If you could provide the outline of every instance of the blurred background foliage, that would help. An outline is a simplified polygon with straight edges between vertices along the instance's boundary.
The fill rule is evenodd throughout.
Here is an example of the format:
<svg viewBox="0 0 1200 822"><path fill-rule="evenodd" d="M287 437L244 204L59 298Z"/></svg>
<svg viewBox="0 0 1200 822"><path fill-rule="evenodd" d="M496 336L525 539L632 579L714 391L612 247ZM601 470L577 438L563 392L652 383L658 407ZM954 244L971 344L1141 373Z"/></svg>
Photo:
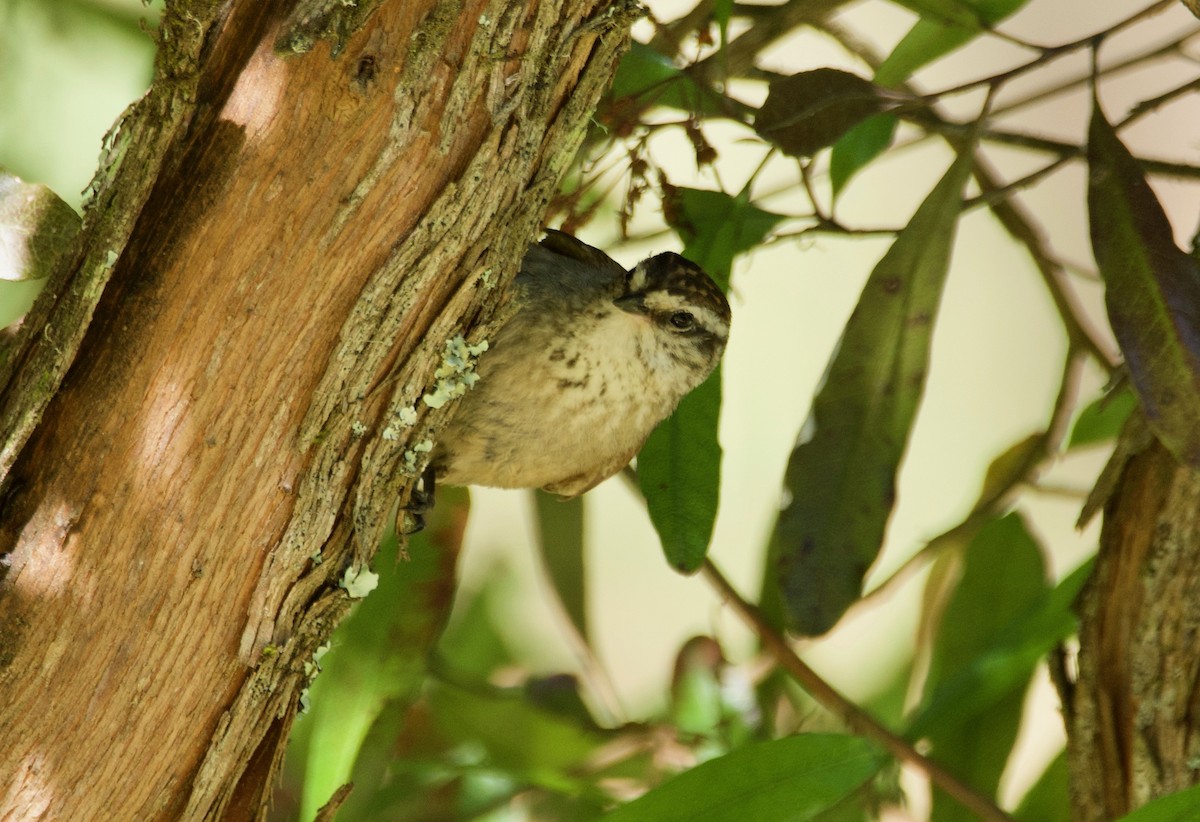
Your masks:
<svg viewBox="0 0 1200 822"><path fill-rule="evenodd" d="M731 288L735 326L724 368L652 437L635 468L579 500L563 503L541 494L443 489L426 531L401 546L389 537L374 562L381 581L310 664L312 676L274 803L273 818L310 820L345 782L337 819L590 819L610 811L618 819L1069 819L1063 728L1055 688L1073 677L1073 601L1087 577L1097 523L1075 521L1127 416L1167 387L1195 383L1196 338L1145 338L1146 317L1172 325L1174 304L1195 304L1196 260L1187 251L1199 200L1198 23L1179 3L1090 3L1085 15L1069 0L786 0L778 3L660 0L649 8L548 223L582 234L628 264L664 246L679 249ZM107 128L150 81L158 7L130 0L0 0L0 166L80 206ZM1106 320L1103 283L1112 292L1162 291L1150 314ZM1158 435L1188 461L1195 407L1185 399ZM37 284L0 282L0 323L20 317ZM1171 360L1178 369L1140 368L1112 391L1119 341L1139 361ZM1165 819L1200 800L1181 794L1137 817ZM797 659L782 667L769 648L787 628ZM1181 275L1165 280L1153 261L1166 257ZM828 682L850 702L823 693Z"/></svg>

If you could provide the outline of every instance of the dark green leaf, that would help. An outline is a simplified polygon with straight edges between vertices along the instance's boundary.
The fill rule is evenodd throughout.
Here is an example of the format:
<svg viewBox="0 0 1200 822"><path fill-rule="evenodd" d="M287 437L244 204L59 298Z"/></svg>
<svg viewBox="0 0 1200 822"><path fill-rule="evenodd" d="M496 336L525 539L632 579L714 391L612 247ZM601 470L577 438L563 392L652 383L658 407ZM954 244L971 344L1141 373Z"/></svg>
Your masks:
<svg viewBox="0 0 1200 822"><path fill-rule="evenodd" d="M564 608L579 634L586 641L588 632L584 570L584 508L582 498L563 499L539 490L534 492L535 498L539 544L543 563L556 593Z"/></svg>
<svg viewBox="0 0 1200 822"><path fill-rule="evenodd" d="M776 531L778 542L777 573L791 627L805 635L825 633L860 595L863 577L879 551L894 501L895 477L924 388L931 339L951 251L964 186L972 163L969 151L960 156L913 216L911 221L871 274L827 372L826 382L814 400L810 422L811 438L801 440L791 455L785 481L792 499L780 514Z"/></svg>
<svg viewBox="0 0 1200 822"><path fill-rule="evenodd" d="M713 529L719 496L721 449L716 436L721 396L719 367L704 383L684 398L674 413L651 434L638 457L638 479L651 519L660 538L666 558L671 567L682 573L693 573L703 564Z"/></svg>
<svg viewBox="0 0 1200 822"><path fill-rule="evenodd" d="M659 822L702 819L706 822L779 821L802 822L837 804L865 783L881 767L882 759L867 742L854 736L807 734L749 745L682 773L651 792L605 816L613 822Z"/></svg>
<svg viewBox="0 0 1200 822"><path fill-rule="evenodd" d="M1138 402L1131 390L1123 389L1101 397L1088 405L1079 415L1074 424L1068 440L1068 449L1114 440Z"/></svg>
<svg viewBox="0 0 1200 822"><path fill-rule="evenodd" d="M869 81L849 73L830 68L823 68L778 79L770 84L769 92L755 119L755 128L759 136L793 156L810 156L835 142L852 128L869 117L894 107L894 96L885 94Z"/></svg>
<svg viewBox="0 0 1200 822"><path fill-rule="evenodd" d="M1200 786L1194 786L1184 790L1158 798L1125 816L1117 822L1194 822L1200 814Z"/></svg>
<svg viewBox="0 0 1200 822"><path fill-rule="evenodd" d="M1137 163L1105 119L1098 102L1094 100L1088 147L1089 176L1088 203L1093 252L1106 285L1105 307L1146 419L1155 435L1180 463L1200 468L1200 264L1176 246L1169 221Z"/></svg>

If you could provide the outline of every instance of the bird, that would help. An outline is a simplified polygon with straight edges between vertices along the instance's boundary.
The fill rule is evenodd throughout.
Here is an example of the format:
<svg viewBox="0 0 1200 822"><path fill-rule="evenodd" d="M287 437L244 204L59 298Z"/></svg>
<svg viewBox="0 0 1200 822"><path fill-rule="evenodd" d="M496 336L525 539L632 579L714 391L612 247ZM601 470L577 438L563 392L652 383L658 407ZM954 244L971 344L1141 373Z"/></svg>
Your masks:
<svg viewBox="0 0 1200 822"><path fill-rule="evenodd" d="M698 265L671 251L653 255L627 270L602 251L562 231L548 230L543 239L528 248L510 292L516 308L492 338L477 364L477 379L435 444L426 474L430 493L434 484L542 489L566 498L578 496L625 468L658 424L671 414L683 397L710 376L724 352L730 328L731 310L723 291Z"/></svg>

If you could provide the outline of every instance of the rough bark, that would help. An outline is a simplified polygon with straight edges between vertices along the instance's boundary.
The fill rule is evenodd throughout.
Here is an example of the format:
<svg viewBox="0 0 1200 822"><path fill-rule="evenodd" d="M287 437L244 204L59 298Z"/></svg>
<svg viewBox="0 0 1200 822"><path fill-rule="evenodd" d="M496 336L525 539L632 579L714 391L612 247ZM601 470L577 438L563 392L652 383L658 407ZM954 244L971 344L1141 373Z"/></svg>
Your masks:
<svg viewBox="0 0 1200 822"><path fill-rule="evenodd" d="M1194 785L1200 773L1200 616L1200 474L1180 465L1155 441L1123 461L1113 493L1108 499L1095 573L1079 604L1081 619L1078 680L1067 703L1073 820L1097 820L1117 818L1157 797ZM1128 427L1123 442L1140 438L1135 425Z"/></svg>
<svg viewBox="0 0 1200 822"><path fill-rule="evenodd" d="M459 333L478 340L585 131L588 118L627 41L632 6L593 0L392 0L357 5L230 0L173 4L165 17L155 84L113 133L72 263L53 280L0 369L1 550L9 563L0 598L0 818L248 819L261 810L304 682L304 662L348 606L337 583L347 568L369 559L395 500L405 498L448 411L424 404L447 340Z"/></svg>

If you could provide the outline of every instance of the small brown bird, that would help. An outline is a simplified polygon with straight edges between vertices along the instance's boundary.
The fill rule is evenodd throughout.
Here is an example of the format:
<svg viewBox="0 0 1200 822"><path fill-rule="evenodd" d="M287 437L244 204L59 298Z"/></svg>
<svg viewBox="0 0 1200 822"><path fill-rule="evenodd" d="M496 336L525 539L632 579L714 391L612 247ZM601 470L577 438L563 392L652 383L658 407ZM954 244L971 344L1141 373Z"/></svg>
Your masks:
<svg viewBox="0 0 1200 822"><path fill-rule="evenodd" d="M697 266L675 253L660 253L627 271L603 252L559 231L549 231L541 243L530 246L514 284L515 313L493 338L478 365L478 383L466 396L433 452L430 466L437 481L453 485L482 485L509 488L541 488L568 497L579 495L621 470L640 449L653 429L674 410L679 400L712 373L725 348L731 315L727 300L714 281Z"/></svg>

